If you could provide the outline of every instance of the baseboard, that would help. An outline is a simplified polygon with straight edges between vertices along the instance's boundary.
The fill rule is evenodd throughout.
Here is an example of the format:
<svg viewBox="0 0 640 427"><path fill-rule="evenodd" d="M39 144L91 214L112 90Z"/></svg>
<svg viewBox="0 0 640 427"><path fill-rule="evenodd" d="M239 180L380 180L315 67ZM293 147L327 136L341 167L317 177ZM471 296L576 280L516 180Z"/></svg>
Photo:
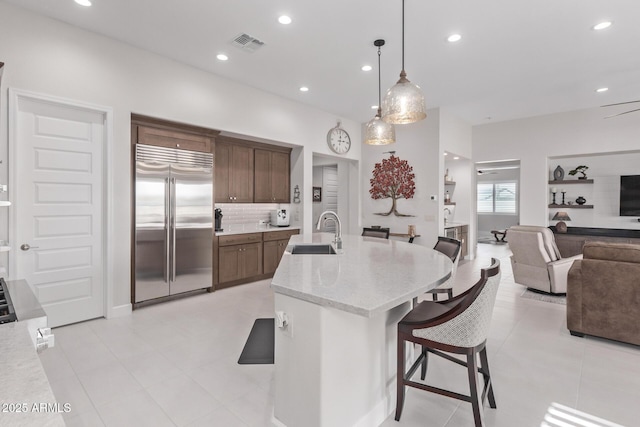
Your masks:
<svg viewBox="0 0 640 427"><path fill-rule="evenodd" d="M132 305L133 304L129 303L128 304L124 304L119 306L111 307L108 311L107 315L107 319L121 317L130 316L132 313Z"/></svg>

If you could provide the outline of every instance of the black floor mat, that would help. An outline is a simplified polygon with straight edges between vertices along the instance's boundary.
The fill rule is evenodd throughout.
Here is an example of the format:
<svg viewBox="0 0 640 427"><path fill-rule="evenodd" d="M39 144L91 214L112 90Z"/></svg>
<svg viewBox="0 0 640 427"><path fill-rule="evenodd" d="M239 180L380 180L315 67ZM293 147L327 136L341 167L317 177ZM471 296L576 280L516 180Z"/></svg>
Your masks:
<svg viewBox="0 0 640 427"><path fill-rule="evenodd" d="M274 364L274 318L262 318L255 321L237 364Z"/></svg>

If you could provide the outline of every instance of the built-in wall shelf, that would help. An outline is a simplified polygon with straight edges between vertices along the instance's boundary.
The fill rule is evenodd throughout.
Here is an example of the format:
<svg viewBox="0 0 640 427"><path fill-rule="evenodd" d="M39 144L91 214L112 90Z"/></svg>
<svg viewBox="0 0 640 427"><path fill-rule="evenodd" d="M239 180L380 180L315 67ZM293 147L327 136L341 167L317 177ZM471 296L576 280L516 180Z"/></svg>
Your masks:
<svg viewBox="0 0 640 427"><path fill-rule="evenodd" d="M445 202L444 204L445 206L450 205L451 205L455 206L456 204L456 202Z"/></svg>
<svg viewBox="0 0 640 427"><path fill-rule="evenodd" d="M586 179L582 180L580 179L576 179L574 180L550 180L549 179L548 184L556 184L560 185L569 184L593 184L595 180L591 179Z"/></svg>
<svg viewBox="0 0 640 427"><path fill-rule="evenodd" d="M566 205L556 204L550 204L549 203L548 208L561 209L593 209L595 205L585 205L587 204L582 205L574 204L570 205L564 204Z"/></svg>
<svg viewBox="0 0 640 427"><path fill-rule="evenodd" d="M0 201L0 207L5 206L10 206L11 204L11 202L9 201Z"/></svg>
<svg viewBox="0 0 640 427"><path fill-rule="evenodd" d="M445 181L445 183L443 184L448 185L456 185L456 182L452 181Z"/></svg>

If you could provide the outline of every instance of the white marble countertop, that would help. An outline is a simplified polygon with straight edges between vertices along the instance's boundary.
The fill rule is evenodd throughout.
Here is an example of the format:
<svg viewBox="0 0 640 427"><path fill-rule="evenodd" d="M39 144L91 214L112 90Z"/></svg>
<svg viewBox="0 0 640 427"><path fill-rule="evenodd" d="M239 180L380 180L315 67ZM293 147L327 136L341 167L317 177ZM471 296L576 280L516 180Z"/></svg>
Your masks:
<svg viewBox="0 0 640 427"><path fill-rule="evenodd" d="M51 427L66 426L60 411L64 411L64 402L57 403L33 343L30 337L27 323L19 321L0 325L0 390L0 424L4 427L17 426Z"/></svg>
<svg viewBox="0 0 640 427"><path fill-rule="evenodd" d="M260 225L254 222L255 223L235 224L231 224L223 225L223 231L216 231L214 236L220 236L240 234L251 233L266 232L277 231L296 230L300 230L300 226L292 226L282 227L272 226L267 224L263 225Z"/></svg>
<svg viewBox="0 0 640 427"><path fill-rule="evenodd" d="M372 317L399 305L437 286L450 277L453 264L448 257L430 248L401 241L351 235L342 235L343 247L341 253L334 255L293 255L289 252L292 244L314 244L331 243L334 233L314 233L293 236L272 280L272 288L276 292L310 302L339 309L366 317Z"/></svg>
<svg viewBox="0 0 640 427"><path fill-rule="evenodd" d="M447 222L444 227L445 229L449 228L453 228L461 226L467 226L468 224L469 223L461 222Z"/></svg>

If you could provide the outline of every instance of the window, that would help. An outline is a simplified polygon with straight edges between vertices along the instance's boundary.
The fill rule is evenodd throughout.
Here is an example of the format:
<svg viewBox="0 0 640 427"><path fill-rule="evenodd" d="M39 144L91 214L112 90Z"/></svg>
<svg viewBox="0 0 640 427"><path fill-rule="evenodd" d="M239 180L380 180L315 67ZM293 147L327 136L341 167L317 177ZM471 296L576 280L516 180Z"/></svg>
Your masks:
<svg viewBox="0 0 640 427"><path fill-rule="evenodd" d="M517 214L517 182L485 182L477 184L477 213L483 213L511 214L513 215Z"/></svg>

